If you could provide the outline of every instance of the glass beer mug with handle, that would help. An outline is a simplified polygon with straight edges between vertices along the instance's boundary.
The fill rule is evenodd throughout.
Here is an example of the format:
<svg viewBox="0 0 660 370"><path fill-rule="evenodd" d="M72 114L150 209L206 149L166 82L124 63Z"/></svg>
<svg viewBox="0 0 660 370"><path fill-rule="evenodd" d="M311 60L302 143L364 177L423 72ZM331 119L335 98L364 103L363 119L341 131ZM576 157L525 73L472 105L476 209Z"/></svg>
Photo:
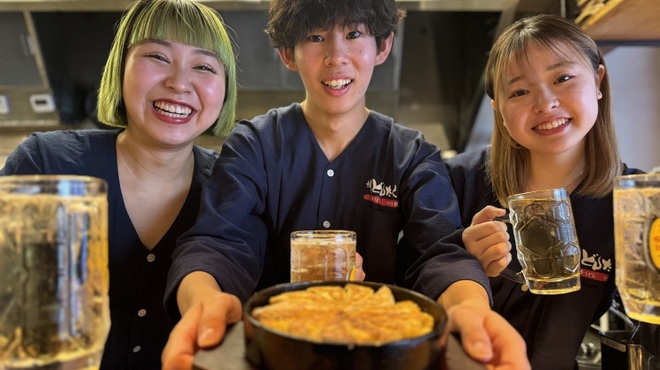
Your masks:
<svg viewBox="0 0 660 370"><path fill-rule="evenodd" d="M565 188L557 188L516 194L508 197L509 215L495 218L499 221L510 222L513 228L518 260L523 270L517 273L507 268L500 273L501 276L528 286L531 293L549 295L569 293L580 289L580 249L575 228L570 199Z"/></svg>
<svg viewBox="0 0 660 370"><path fill-rule="evenodd" d="M632 175L620 176L615 179L613 197L616 271L615 276L616 285L624 305L626 314L633 319L654 324L660 324L660 174L650 174L646 175Z"/></svg>
<svg viewBox="0 0 660 370"><path fill-rule="evenodd" d="M107 235L108 231L107 186L104 180L90 177L49 175L17 175L0 177L0 370L19 369L98 369L110 324L108 292L109 283Z"/></svg>

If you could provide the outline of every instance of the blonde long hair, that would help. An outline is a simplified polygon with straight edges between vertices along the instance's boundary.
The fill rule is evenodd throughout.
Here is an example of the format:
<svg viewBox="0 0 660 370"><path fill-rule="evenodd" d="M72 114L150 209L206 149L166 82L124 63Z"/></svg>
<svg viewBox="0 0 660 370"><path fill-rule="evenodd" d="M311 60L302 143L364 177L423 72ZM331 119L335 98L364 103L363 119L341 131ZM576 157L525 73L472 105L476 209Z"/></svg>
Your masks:
<svg viewBox="0 0 660 370"><path fill-rule="evenodd" d="M557 54L562 55L558 45L567 46L583 57L585 61L593 68L594 74L598 73L599 64L605 65L602 55L595 42L571 21L553 15L537 15L519 20L507 28L498 38L492 47L486 67L485 80L486 91L490 98L497 102L503 96L505 74L510 60L524 61L527 56L527 47L531 42L554 50ZM621 173L623 168L617 147L616 137L611 115L611 96L607 68L599 86L603 97L598 102L598 114L594 125L585 138L585 154L586 166L582 184L574 194L603 197L612 191L614 177ZM487 171L494 193L501 204L507 205L507 196L522 192L528 176L530 156L529 150L516 143L506 130L502 114L496 106L494 114L495 125L491 140L489 165Z"/></svg>

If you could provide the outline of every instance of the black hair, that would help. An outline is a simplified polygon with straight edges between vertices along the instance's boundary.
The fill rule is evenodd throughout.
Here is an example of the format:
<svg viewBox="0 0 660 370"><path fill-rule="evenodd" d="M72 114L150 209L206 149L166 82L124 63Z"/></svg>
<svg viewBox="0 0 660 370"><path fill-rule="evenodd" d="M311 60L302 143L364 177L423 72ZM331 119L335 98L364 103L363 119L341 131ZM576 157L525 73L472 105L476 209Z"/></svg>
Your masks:
<svg viewBox="0 0 660 370"><path fill-rule="evenodd" d="M377 46L394 31L395 33L398 22L405 16L405 11L397 7L395 0L271 0L269 10L269 21L266 29L271 45L275 48L283 48L292 49L295 45L303 40L314 30L329 30L337 26L345 27L360 24L364 24L370 35L375 36Z"/></svg>

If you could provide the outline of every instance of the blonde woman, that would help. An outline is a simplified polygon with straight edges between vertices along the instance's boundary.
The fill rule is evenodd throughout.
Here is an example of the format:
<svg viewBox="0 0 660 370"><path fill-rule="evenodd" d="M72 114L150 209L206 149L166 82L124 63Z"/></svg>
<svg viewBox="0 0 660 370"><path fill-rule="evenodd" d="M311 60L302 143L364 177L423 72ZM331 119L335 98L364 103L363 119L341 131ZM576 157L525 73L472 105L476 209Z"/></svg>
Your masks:
<svg viewBox="0 0 660 370"><path fill-rule="evenodd" d="M467 250L478 258L491 279L494 303L493 309L506 318L525 338L528 355L533 369L573 369L580 344L590 324L598 319L610 306L614 291L614 249L612 197L613 178L618 175L639 172L626 167L619 157L611 116L609 83L604 60L594 41L572 22L555 16L539 15L517 21L501 34L492 47L486 69L486 87L495 114L495 126L490 146L482 151L460 154L448 162L453 185L458 196L462 222L466 229L462 235ZM570 194L581 251L581 289L574 293L551 296L534 295L519 284L497 276L506 266L520 272L520 264L510 256L516 252L511 232L503 222L492 221L494 217L504 215L508 196L516 193L559 187L565 187Z"/></svg>

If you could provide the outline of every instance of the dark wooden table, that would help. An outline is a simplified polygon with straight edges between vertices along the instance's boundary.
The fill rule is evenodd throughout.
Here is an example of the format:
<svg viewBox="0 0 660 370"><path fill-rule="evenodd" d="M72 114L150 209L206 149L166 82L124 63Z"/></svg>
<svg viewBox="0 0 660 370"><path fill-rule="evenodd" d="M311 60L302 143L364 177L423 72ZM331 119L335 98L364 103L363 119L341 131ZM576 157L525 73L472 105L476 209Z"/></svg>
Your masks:
<svg viewBox="0 0 660 370"><path fill-rule="evenodd" d="M198 370L256 370L245 358L245 348L243 326L242 322L229 327L222 343L217 348L206 350L201 350L196 354L193 365L193 369ZM485 370L486 366L476 362L469 358L465 353L456 337L450 335L447 347L444 362L444 370Z"/></svg>

